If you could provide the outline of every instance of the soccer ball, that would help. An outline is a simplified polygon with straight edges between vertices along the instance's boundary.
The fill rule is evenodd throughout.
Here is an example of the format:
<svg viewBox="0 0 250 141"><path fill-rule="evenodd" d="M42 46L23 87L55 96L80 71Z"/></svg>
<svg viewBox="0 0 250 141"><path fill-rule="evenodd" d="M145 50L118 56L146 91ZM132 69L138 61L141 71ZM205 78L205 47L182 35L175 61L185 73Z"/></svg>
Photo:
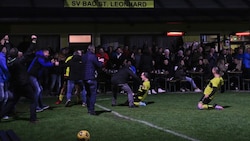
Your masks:
<svg viewBox="0 0 250 141"><path fill-rule="evenodd" d="M89 141L90 139L90 133L86 130L82 130L77 133L77 137L78 141Z"/></svg>

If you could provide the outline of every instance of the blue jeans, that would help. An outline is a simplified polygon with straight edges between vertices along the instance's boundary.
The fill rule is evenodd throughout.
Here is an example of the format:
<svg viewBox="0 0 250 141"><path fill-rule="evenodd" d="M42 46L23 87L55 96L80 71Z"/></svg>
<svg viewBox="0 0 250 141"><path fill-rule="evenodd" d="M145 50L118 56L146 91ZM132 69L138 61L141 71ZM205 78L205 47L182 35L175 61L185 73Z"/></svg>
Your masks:
<svg viewBox="0 0 250 141"><path fill-rule="evenodd" d="M2 83L1 81L0 86L0 113L1 111L1 110L6 103L7 103L8 97L8 93L6 92L6 88L5 83Z"/></svg>
<svg viewBox="0 0 250 141"><path fill-rule="evenodd" d="M5 84L6 83L0 83L0 102L2 102L6 103L8 98L8 92L7 94L5 87L6 89Z"/></svg>
<svg viewBox="0 0 250 141"><path fill-rule="evenodd" d="M51 74L51 82L50 87L51 93L56 85L56 93L58 94L61 87L61 75L55 74Z"/></svg>
<svg viewBox="0 0 250 141"><path fill-rule="evenodd" d="M85 103L86 103L86 92L85 87L82 82L81 80L77 81L72 80L68 80L67 85L67 93L66 97L67 95L67 100L71 100L72 92L73 89L76 83L78 83L82 89L80 90L82 90L81 94L82 92L82 102Z"/></svg>
<svg viewBox="0 0 250 141"><path fill-rule="evenodd" d="M95 107L97 92L97 81L95 80L85 80L84 83L86 89L87 95L87 102L86 102L87 104L88 112L91 113L95 112Z"/></svg>
<svg viewBox="0 0 250 141"><path fill-rule="evenodd" d="M42 90L43 90L41 85L38 81L36 77L30 76L30 78L31 84L34 90L35 94L35 100L37 108L35 109L42 109L44 106L42 102Z"/></svg>
<svg viewBox="0 0 250 141"><path fill-rule="evenodd" d="M196 89L197 87L194 81L191 77L187 77L186 75L185 80L186 80L190 83L193 88Z"/></svg>

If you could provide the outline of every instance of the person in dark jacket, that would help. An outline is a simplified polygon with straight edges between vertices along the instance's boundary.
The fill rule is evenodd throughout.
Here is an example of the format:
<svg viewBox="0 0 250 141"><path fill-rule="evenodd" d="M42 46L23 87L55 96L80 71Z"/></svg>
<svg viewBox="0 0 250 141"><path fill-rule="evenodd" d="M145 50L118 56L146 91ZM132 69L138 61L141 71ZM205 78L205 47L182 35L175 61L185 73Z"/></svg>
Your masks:
<svg viewBox="0 0 250 141"><path fill-rule="evenodd" d="M96 115L95 110L95 106L97 91L97 79L96 81L97 76L96 75L97 69L102 67L103 65L104 60L103 59L99 59L99 61L97 57L95 54L95 46L91 45L89 45L86 53L82 58L83 66L82 72L83 70L83 76L82 78L86 89L87 95L86 94L87 102L88 113L91 115Z"/></svg>
<svg viewBox="0 0 250 141"><path fill-rule="evenodd" d="M61 84L62 80L61 80L63 72L63 67L61 67L61 63L62 64L64 63L64 59L63 61L61 57L60 58L58 53L56 53L53 57L54 60L59 61L60 65L60 66L58 66L50 67L49 71L50 77L50 83L49 90L49 94L52 96L58 95L61 87Z"/></svg>
<svg viewBox="0 0 250 141"><path fill-rule="evenodd" d="M180 80L185 80L190 83L190 84L193 88L195 92L201 92L201 91L197 86L193 79L194 78L189 77L186 72L187 72L184 59L181 59L178 66L176 67L175 72L175 79ZM186 90L182 88L181 87L181 91L183 92Z"/></svg>
<svg viewBox="0 0 250 141"><path fill-rule="evenodd" d="M4 41L4 46L6 47L7 53L6 53L8 57L8 55L10 50L13 46L14 45L10 42L9 37L9 36L10 35L6 34L3 39Z"/></svg>
<svg viewBox="0 0 250 141"><path fill-rule="evenodd" d="M78 86L82 92L82 106L85 106L86 104L86 95L85 86L83 86L83 83L81 78L82 76L83 71L82 70L83 65L82 60L82 51L78 50L76 51L75 51L72 58L66 65L69 66L70 70L67 85L67 100L65 104L65 107L69 107L71 102L71 99L72 91L75 85L79 85ZM76 95L79 96L79 94ZM79 92L81 91L76 91Z"/></svg>
<svg viewBox="0 0 250 141"><path fill-rule="evenodd" d="M12 48L9 53L8 68L10 73L9 86L9 90L12 94L13 92L13 97L7 101L6 105L5 105L3 110L1 114L1 117L5 115L11 111L17 103L21 97L26 97L30 102L30 122L35 123L37 120L36 111L35 94L33 88L32 88L30 79L23 61L21 58L18 58L18 49L16 48Z"/></svg>
<svg viewBox="0 0 250 141"><path fill-rule="evenodd" d="M49 61L47 61L47 59L49 56L49 50L45 48L46 49L41 50L37 52L36 51L36 56L32 61L28 68L28 72L30 75L31 84L33 88L34 90L35 88L36 103L37 109L36 107L36 112L40 112L44 110L49 108L49 106L44 105L42 102L42 86L39 81L42 75L42 71L44 67L53 67L54 65L57 66L59 65L59 62L53 60Z"/></svg>
<svg viewBox="0 0 250 141"><path fill-rule="evenodd" d="M31 42L27 50L24 52L25 64L27 67L28 68L33 59L36 55L36 53L39 49L38 45L37 44L37 37L36 35L32 35L31 38Z"/></svg>
<svg viewBox="0 0 250 141"><path fill-rule="evenodd" d="M111 82L113 86L113 91L112 89L113 95L112 102L112 106L116 106L117 96L118 89L120 88L126 92L128 96L128 99L129 107L132 108L134 107L134 103L133 92L129 85L128 86L128 81L130 77L130 76L136 80L136 81L140 82L140 78L130 69L129 68L126 58L123 62L123 66L122 68L118 70L118 72L113 75L111 79Z"/></svg>
<svg viewBox="0 0 250 141"><path fill-rule="evenodd" d="M139 68L138 68L140 72L146 72L151 73L153 70L154 69L153 64L153 59L151 55L149 50L151 50L147 48L143 50L143 55L141 57L139 65Z"/></svg>

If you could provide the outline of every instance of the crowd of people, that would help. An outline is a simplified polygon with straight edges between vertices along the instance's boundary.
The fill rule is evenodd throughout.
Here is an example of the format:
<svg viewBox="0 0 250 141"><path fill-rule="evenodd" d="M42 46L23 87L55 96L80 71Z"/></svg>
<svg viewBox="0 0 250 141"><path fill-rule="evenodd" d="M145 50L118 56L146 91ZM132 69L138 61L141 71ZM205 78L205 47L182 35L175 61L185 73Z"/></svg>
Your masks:
<svg viewBox="0 0 250 141"><path fill-rule="evenodd" d="M55 80L52 81L54 86L55 81L60 81L61 75L61 70L64 70L65 66L67 67L71 67L71 71L67 80L67 91L72 90L73 85L77 83L79 86L83 94L82 97L87 106L88 112L91 115L95 115L94 105L95 103L97 84L95 72L97 68L101 68L104 62L100 59L99 61L95 53L95 48L93 45L89 45L87 51L83 57L81 57L81 51L76 50L70 63L59 63L64 62L63 57L54 57L57 55L50 57L50 48L39 48L37 45L37 35L31 35L31 41L30 45L25 52L21 52L10 44L8 35L4 35L6 36L1 40L1 50L0 54L1 58L0 69L1 67L0 78L1 89L0 96L0 118L7 119L9 114L13 114L16 105L20 98L21 97L27 97L30 101L30 122L35 123L37 122L37 117L36 113L41 112L45 110L50 108L50 106L43 103L43 84L44 78L50 76L45 72L50 70L52 72L51 75ZM70 101L71 97L71 92L67 92L67 100L66 105L68 105Z"/></svg>
<svg viewBox="0 0 250 141"><path fill-rule="evenodd" d="M201 45L197 46L192 46L192 45L188 47L179 47L179 49L176 53L168 48L154 47L150 47L134 48L130 50L124 46L123 50L120 46L114 50L110 46L105 54L105 61L108 62L104 65L107 73L111 70L116 70L121 66L123 58L128 58L132 62L131 67L138 75L142 72L146 72L150 73L152 84L152 89L151 91L153 94L158 93L170 91L171 90L166 89L165 84L166 80L182 80L187 81L186 85L179 86L179 90L183 92L191 90L188 88L200 93L207 81L213 77L212 71L211 71L213 67L217 66L221 71L223 78L227 79L227 72L239 71L243 73L241 78L249 79L250 61L250 48L246 48L242 46L235 49L234 50L230 49L223 48L219 51L216 52L215 48L211 46L202 47ZM197 72L201 73L203 78L204 82L198 83L197 79L191 77L191 72ZM233 87L230 89L236 89L239 87L236 79L232 78L230 86ZM134 92L139 88L135 86ZM103 52L103 48L99 49Z"/></svg>
<svg viewBox="0 0 250 141"><path fill-rule="evenodd" d="M221 72L220 76L224 76L229 71L243 71L243 78L250 78L250 47L244 51L244 47L239 47L233 52L229 49L223 49L217 53L214 47L193 46L185 47L178 47L177 52L166 47L164 48L155 46L151 47L145 46L131 49L127 46L123 47L112 47L104 48L100 46L96 47L90 44L86 50L73 50L69 47L63 48L60 51L52 53L50 49L46 47L37 47L37 35L32 35L30 44L24 52L20 51L10 43L9 36L5 35L1 41L0 56L0 104L1 118L8 118L8 115L15 110L15 106L22 95L30 100L30 122L37 122L36 112L41 112L51 107L43 103L42 98L44 86L48 89L47 95L54 95L59 97L55 104L61 104L65 95L66 97L65 107L70 107L72 100L72 93L77 95L77 103L81 103L82 106L86 106L90 115L95 115L95 108L96 97L98 90L98 82L105 81L107 86L113 93L112 106L116 106L117 92L121 90L126 92L128 96L128 106L132 108L139 105L147 105L143 101L148 93L167 92L161 79L155 79L158 74L164 74L160 76L166 80L186 80L195 92L201 92L201 85L197 85L195 81L187 72L192 71L204 73L204 80L210 80L214 75L212 68L217 67ZM180 91L189 91L187 87L180 87ZM129 81L133 82L133 86L129 85ZM234 81L231 81L236 88ZM200 108L205 106L199 105ZM141 79L137 76L141 75Z"/></svg>

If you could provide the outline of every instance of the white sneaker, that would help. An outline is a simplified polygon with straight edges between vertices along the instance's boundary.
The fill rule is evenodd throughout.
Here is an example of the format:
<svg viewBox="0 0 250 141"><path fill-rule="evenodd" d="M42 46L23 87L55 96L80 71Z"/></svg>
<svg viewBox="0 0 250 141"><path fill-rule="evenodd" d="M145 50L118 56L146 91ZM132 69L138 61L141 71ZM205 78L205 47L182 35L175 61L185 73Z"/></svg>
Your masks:
<svg viewBox="0 0 250 141"><path fill-rule="evenodd" d="M7 120L11 117L7 116L2 117L3 120Z"/></svg>
<svg viewBox="0 0 250 141"><path fill-rule="evenodd" d="M193 91L197 92L201 92L202 91L198 88L197 88Z"/></svg>
<svg viewBox="0 0 250 141"><path fill-rule="evenodd" d="M146 103L144 102L139 102L139 105L142 106L146 106Z"/></svg>
<svg viewBox="0 0 250 141"><path fill-rule="evenodd" d="M181 88L180 90L181 92L185 92L185 89Z"/></svg>
<svg viewBox="0 0 250 141"><path fill-rule="evenodd" d="M87 105L87 104L83 102L82 105L84 107L88 106Z"/></svg>
<svg viewBox="0 0 250 141"><path fill-rule="evenodd" d="M219 110L223 110L225 108L221 107L223 106L217 105L216 104L215 109Z"/></svg>
<svg viewBox="0 0 250 141"><path fill-rule="evenodd" d="M152 94L157 94L157 93L153 88L152 90Z"/></svg>
<svg viewBox="0 0 250 141"><path fill-rule="evenodd" d="M158 92L161 93L167 92L166 91L160 88L158 88Z"/></svg>
<svg viewBox="0 0 250 141"><path fill-rule="evenodd" d="M151 95L151 91L149 89L148 94Z"/></svg>

